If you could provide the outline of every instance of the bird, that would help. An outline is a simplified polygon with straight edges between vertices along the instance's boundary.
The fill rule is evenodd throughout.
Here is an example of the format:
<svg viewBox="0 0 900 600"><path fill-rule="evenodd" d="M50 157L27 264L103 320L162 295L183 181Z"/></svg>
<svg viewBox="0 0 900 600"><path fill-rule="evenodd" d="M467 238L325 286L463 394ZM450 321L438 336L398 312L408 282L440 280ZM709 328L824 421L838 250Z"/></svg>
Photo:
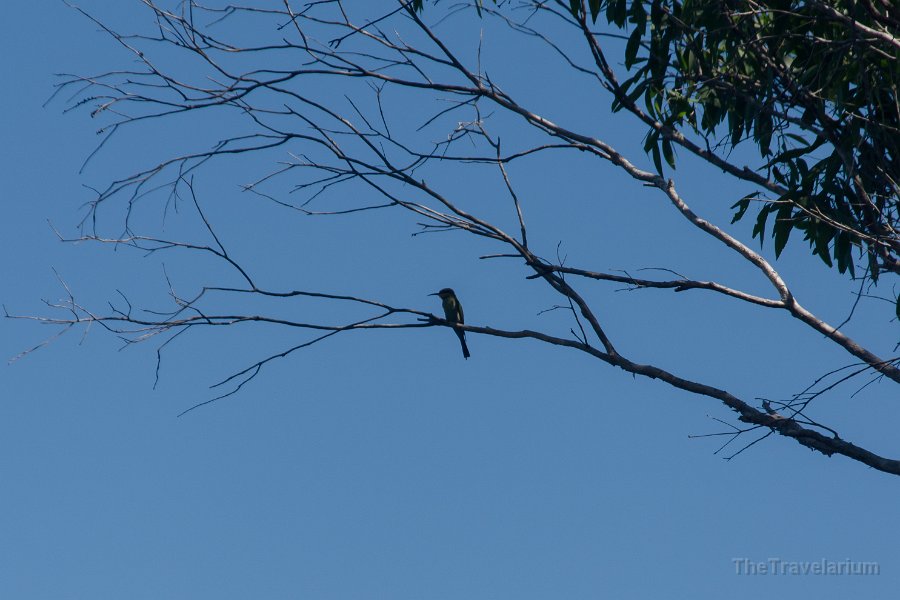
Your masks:
<svg viewBox="0 0 900 600"><path fill-rule="evenodd" d="M439 296L442 301L442 305L446 320L451 323L464 323L464 315L462 307L453 289L449 288L443 288L439 292L428 294L432 296ZM461 329L453 328L460 341L464 358L468 359L470 355L465 338L465 331Z"/></svg>

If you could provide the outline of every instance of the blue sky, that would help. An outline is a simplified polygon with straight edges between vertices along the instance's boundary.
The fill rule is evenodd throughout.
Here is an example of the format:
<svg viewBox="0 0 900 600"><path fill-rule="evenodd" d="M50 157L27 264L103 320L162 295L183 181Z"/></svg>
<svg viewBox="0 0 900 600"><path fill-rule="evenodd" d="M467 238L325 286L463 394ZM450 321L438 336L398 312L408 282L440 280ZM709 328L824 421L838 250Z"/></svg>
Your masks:
<svg viewBox="0 0 900 600"><path fill-rule="evenodd" d="M269 327L199 331L166 348L156 388L154 342L123 349L118 339L96 328L72 332L2 369L0 376L0 559L3 598L595 598L791 596L889 598L899 586L897 480L840 457L828 459L775 435L729 462L714 453L720 441L687 437L719 431L735 417L721 405L616 370L577 353L533 342L469 335L472 358L464 362L452 333L441 328L348 333L274 363L240 393L177 419L180 412L215 395L208 386L268 353L293 345L306 334ZM212 261L176 253L146 257L130 249L60 243L46 221L72 235L94 188L181 151L205 148L233 123L226 114L135 128L117 137L78 174L99 139L86 109L65 114L65 96L46 105L58 73L94 73L127 65L128 58L92 24L59 1L20 3L3 26L0 68L9 90L1 96L3 197L4 305L17 314L47 314L42 301L65 296L54 269L84 304L102 309L120 291L144 305L158 308L167 302L163 264L179 292L212 282L237 284L234 275ZM207 165L195 178L201 204L227 248L271 288L318 290L359 295L421 310L439 311L431 292L448 285L459 291L469 323L512 329L539 328L563 335L571 325L560 311L538 315L558 301L518 264L478 259L498 247L456 234L414 236L415 218L372 212L338 218L305 217L239 191L286 156L282 151ZM848 355L786 316L702 294L618 291L612 284L578 282L623 353L728 390L745 399L789 396L823 373L851 362ZM719 245L697 236L663 198L586 156L551 156L509 168L523 200L533 244L551 257L558 245L573 265L602 270L665 267L763 292L765 281ZM637 124L607 111L608 98L587 86L535 85L536 74L561 68L547 54L494 30L486 32L485 59L495 80L556 120L601 135L647 168ZM886 456L898 457L896 389L884 384L824 397L813 413L849 439ZM776 264L803 303L833 323L850 311L853 286L792 243ZM496 171L474 167L434 172L434 182L471 210L484 211L511 229L515 223ZM728 223L728 206L746 190L682 156L677 178L682 195L702 216ZM879 576L738 575L734 560L871 561L880 565ZM890 306L864 299L847 331L886 356L898 337ZM162 221L162 201L151 198L138 209L144 228L204 240L196 215L185 206ZM55 332L32 322L2 320L1 350L10 359ZM126 28L141 28L147 15L139 2L78 4ZM329 305L293 300L266 309L336 321L347 316ZM403 128L431 106L397 96L391 114ZM464 43L474 20L446 21L443 31ZM728 229L749 242L749 222Z"/></svg>

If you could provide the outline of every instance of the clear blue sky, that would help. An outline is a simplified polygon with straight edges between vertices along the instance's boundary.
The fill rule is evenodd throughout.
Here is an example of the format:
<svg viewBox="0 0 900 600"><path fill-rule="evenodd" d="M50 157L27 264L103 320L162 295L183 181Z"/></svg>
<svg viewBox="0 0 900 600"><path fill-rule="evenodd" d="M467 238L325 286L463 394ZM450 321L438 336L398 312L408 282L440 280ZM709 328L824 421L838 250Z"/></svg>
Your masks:
<svg viewBox="0 0 900 600"><path fill-rule="evenodd" d="M472 359L464 362L451 332L439 329L347 334L275 363L241 393L177 419L182 410L213 396L208 386L253 360L303 339L298 332L246 327L186 336L164 353L160 382L154 390L155 346L150 343L122 350L119 340L97 328L69 333L0 372L0 598L334 598L625 598L894 597L900 586L900 480L839 457L828 459L775 435L729 463L713 453L720 442L687 436L721 431L735 417L716 402L633 377L576 353L535 343L469 335ZM167 305L162 263L180 292L208 283L240 283L216 264L174 254L145 258L133 250L59 243L46 220L71 235L91 191L173 152L206 148L225 124L210 118L133 129L102 151L80 175L79 168L99 141L86 110L64 115L65 97L44 106L59 72L94 73L128 64L113 42L61 1L18 2L0 25L0 67L6 91L0 96L3 274L2 301L12 313L47 313L41 301L64 297L53 268L86 305L102 308L119 290L153 308ZM351 293L424 310L439 310L431 292L448 285L458 289L470 323L513 329L540 328L563 335L570 325L559 311L537 316L558 301L518 265L477 259L499 248L454 234L411 237L415 222L372 212L333 220L304 217L241 193L239 188L286 155L274 154L210 165L196 176L202 202L224 243L270 287ZM624 353L731 391L743 398L785 397L851 358L788 317L696 293L616 292L616 285L579 282ZM713 243L702 239L659 197L604 165L580 157L560 156L512 168L535 243L550 257L559 241L571 264L603 270L665 267L762 291L762 278ZM493 78L554 118L609 139L646 167L636 123L607 113L608 100L595 90L535 85L535 72L560 68L544 54L505 44L499 31L484 47ZM823 398L814 413L850 439L886 456L900 456L896 386L874 385L850 400L844 393ZM841 322L852 306L851 285L792 244L776 264L806 304L831 322ZM741 188L686 160L676 175L683 195L699 213L724 223ZM496 172L474 168L435 180L469 208L487 211L514 226ZM736 575L735 559L754 561L873 561L881 566L878 576ZM865 300L847 331L887 355L898 335L888 306ZM9 359L55 333L31 322L1 321L1 354ZM139 2L83 1L80 6L134 29L147 15ZM299 301L272 309L335 321L342 317L328 308ZM203 235L185 209L164 224L172 235ZM160 227L161 203L155 200L140 208L149 228ZM425 110L398 97L394 116ZM449 21L444 31L462 36L466 21ZM749 222L729 229L749 241ZM508 73L509 59L528 68Z"/></svg>

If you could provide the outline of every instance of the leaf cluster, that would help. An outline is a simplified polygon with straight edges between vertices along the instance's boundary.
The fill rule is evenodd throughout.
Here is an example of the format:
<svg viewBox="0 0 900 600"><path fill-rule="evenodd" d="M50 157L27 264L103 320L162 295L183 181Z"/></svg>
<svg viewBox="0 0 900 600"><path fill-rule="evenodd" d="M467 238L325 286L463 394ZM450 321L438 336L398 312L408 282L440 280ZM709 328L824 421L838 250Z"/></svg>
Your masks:
<svg viewBox="0 0 900 600"><path fill-rule="evenodd" d="M675 164L671 138L666 132L687 130L725 154L743 142L752 143L765 163L760 167L777 195L760 208L752 234L761 239L770 230L776 254L781 253L793 231L802 232L814 254L827 264L854 275L854 247L867 257L868 274L874 281L883 270L899 272L900 240L897 233L900 166L900 107L897 90L900 72L900 6L891 3L783 1L758 2L674 0L595 0L584 5L578 0L571 0L572 11L586 10L594 21L603 13L610 24L630 31L623 59L629 76L620 84L626 100L615 99L614 111L641 100L648 114L664 126L648 134L645 145L660 172L663 158L673 168ZM744 217L751 202L761 196L755 193L735 203L735 222Z"/></svg>
<svg viewBox="0 0 900 600"><path fill-rule="evenodd" d="M752 234L762 242L768 233L779 256L793 233L802 234L813 254L842 273L856 276L856 256L863 257L865 276L876 282L882 272L900 273L900 97L900 5L886 0L773 0L769 1L703 0L566 0L563 4L584 27L601 19L628 35L620 61L628 72L621 82L608 77L614 96L612 110L641 111L651 123L644 145L660 174L664 164L675 168L675 147L688 136L725 161L737 145L750 144L761 159L752 179L764 188L734 203L734 222L745 218L751 205L759 205ZM411 6L421 11L422 0Z"/></svg>

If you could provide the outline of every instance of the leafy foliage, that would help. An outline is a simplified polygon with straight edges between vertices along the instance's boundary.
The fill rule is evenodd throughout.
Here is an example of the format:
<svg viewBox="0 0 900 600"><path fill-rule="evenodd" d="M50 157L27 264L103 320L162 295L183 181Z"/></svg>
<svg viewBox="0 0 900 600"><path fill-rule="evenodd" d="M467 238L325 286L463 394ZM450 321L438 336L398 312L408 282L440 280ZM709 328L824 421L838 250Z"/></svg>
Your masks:
<svg viewBox="0 0 900 600"><path fill-rule="evenodd" d="M898 273L898 186L900 178L900 114L896 84L900 81L900 46L893 34L900 31L900 8L885 4L877 8L867 2L766 2L633 1L615 0L589 4L590 16L595 19L604 8L609 22L620 28L632 27L624 58L630 76L620 86L627 98L643 97L647 113L671 131L687 129L726 151L750 139L766 162L761 169L779 196L761 206L753 233L762 240L769 224L776 254L780 254L794 229L803 233L814 254L840 271L854 273L853 248L864 248L873 281L884 268ZM751 198L744 198L735 205L737 219L743 217ZM650 136L652 153L660 136ZM669 156L665 137L661 141L664 156ZM618 98L615 109L624 108Z"/></svg>
<svg viewBox="0 0 900 600"><path fill-rule="evenodd" d="M623 56L616 61L625 65L628 77L620 82L610 73L606 78L614 94L613 109L640 112L651 126L644 145L660 174L664 163L675 168L674 146L690 138L724 161L738 144L753 143L763 163L745 178L763 185L767 195L753 194L735 203L735 221L746 217L750 203L760 204L752 234L762 241L769 231L779 255L794 232L802 233L812 252L827 265L855 276L855 255L865 256L868 277L875 281L884 270L900 274L900 215L898 211L900 172L900 5L886 0L857 0L740 2L735 0L568 0L563 5L586 32L603 16L609 25L628 33Z"/></svg>

